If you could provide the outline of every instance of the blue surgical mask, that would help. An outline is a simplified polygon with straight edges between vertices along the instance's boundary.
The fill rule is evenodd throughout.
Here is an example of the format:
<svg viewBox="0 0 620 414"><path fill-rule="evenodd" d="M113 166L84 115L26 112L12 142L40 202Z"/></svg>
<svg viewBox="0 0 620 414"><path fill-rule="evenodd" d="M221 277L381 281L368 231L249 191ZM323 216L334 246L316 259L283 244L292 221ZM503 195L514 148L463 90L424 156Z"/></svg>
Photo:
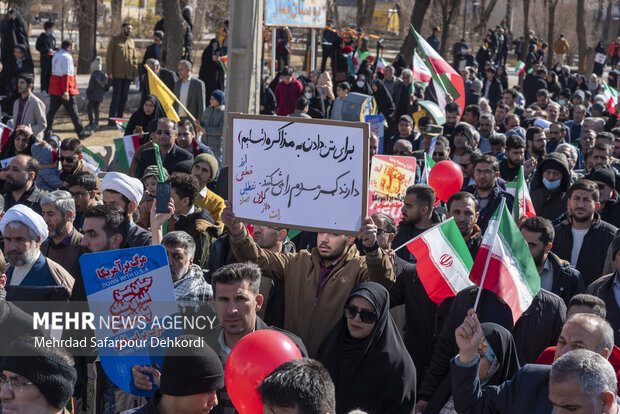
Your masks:
<svg viewBox="0 0 620 414"><path fill-rule="evenodd" d="M559 188L561 183L561 179L556 180L554 181L550 181L546 179L543 176L543 183L546 188L551 191L555 190Z"/></svg>

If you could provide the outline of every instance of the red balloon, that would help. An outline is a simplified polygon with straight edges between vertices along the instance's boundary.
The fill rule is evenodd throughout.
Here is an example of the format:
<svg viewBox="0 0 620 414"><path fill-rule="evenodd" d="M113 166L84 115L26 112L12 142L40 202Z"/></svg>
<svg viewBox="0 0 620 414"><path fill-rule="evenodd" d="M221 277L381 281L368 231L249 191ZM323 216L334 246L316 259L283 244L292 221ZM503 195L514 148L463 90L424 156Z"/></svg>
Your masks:
<svg viewBox="0 0 620 414"><path fill-rule="evenodd" d="M449 160L445 160L437 163L430 171L428 179L428 183L435 191L437 200L438 199L445 202L455 193L461 190L463 182L463 175L460 166L454 162Z"/></svg>
<svg viewBox="0 0 620 414"><path fill-rule="evenodd" d="M300 351L293 341L281 332L266 329L252 332L241 339L232 349L227 360L225 371L225 382L227 391L237 411L241 414L263 414L263 404L257 389L267 375L284 362L302 358Z"/></svg>

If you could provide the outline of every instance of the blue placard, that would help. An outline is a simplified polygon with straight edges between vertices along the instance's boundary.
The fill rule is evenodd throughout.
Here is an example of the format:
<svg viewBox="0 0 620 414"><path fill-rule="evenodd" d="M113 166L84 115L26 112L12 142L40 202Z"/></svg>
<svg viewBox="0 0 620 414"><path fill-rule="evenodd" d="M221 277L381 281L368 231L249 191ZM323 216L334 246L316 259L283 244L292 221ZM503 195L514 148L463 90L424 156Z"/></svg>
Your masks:
<svg viewBox="0 0 620 414"><path fill-rule="evenodd" d="M82 255L79 259L90 310L94 317L95 336L102 366L111 381L121 389L133 395L150 396L154 392L140 390L135 387L131 371L133 365L161 365L168 341L172 340L183 333L170 323L178 316L178 311L172 279L165 249L162 245L123 249Z"/></svg>
<svg viewBox="0 0 620 414"><path fill-rule="evenodd" d="M265 0L265 14L267 26L279 26L316 27L321 28L326 26L326 13L327 11L326 0Z"/></svg>
<svg viewBox="0 0 620 414"><path fill-rule="evenodd" d="M384 117L381 113L377 115L365 115L365 121L369 123L371 128L371 133L375 133L379 138L378 150L378 154L383 154L384 129Z"/></svg>

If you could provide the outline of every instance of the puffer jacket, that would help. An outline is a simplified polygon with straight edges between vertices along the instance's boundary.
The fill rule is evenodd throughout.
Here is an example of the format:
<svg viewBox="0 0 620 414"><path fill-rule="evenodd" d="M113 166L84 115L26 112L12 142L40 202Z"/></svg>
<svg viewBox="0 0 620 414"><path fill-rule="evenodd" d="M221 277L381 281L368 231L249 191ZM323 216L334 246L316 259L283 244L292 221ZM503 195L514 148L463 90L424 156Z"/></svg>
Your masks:
<svg viewBox="0 0 620 414"><path fill-rule="evenodd" d="M285 295L285 318L284 329L298 335L307 347L310 357L315 357L321 342L334 325L341 319L344 305L352 289L361 282L372 281L379 283L388 289L395 280L393 269L387 255L380 248L373 252L367 252L365 256L360 256L354 244L350 246L344 256L331 272L322 290L317 294L321 267L318 249L314 247L311 251L303 250L294 254L274 253L259 247L253 240L246 229L240 235L230 236L230 243L234 254L239 261L251 261L259 265L264 276L284 283Z"/></svg>
<svg viewBox="0 0 620 414"><path fill-rule="evenodd" d="M567 191L571 183L571 175L566 157L562 154L554 152L546 156L536 171L531 186L531 196L533 205L537 215L548 219L552 221L565 212L568 198ZM545 165L550 163L557 163L555 166L559 168L562 175L562 180L558 189L552 192L545 187L543 183L543 174Z"/></svg>
<svg viewBox="0 0 620 414"><path fill-rule="evenodd" d="M121 33L111 38L108 45L106 61L106 72L113 75L113 78L134 80L137 76L138 72L138 58L134 41Z"/></svg>

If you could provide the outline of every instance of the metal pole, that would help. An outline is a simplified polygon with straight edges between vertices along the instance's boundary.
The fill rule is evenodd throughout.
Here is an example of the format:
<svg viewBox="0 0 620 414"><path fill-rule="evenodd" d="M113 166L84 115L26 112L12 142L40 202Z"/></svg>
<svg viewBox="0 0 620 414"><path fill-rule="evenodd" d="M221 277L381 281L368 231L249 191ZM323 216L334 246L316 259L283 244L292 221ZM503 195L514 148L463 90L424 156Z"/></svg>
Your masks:
<svg viewBox="0 0 620 414"><path fill-rule="evenodd" d="M275 73L276 47L276 27L272 27L271 52L271 74L272 80L275 76L276 71Z"/></svg>
<svg viewBox="0 0 620 414"><path fill-rule="evenodd" d="M467 6L468 0L465 0L463 15L463 33L462 38L465 39L466 31L466 18Z"/></svg>
<svg viewBox="0 0 620 414"><path fill-rule="evenodd" d="M311 45L310 70L313 71L315 70L316 58L316 42L315 29L311 27Z"/></svg>
<svg viewBox="0 0 620 414"><path fill-rule="evenodd" d="M97 6L98 0L94 0L94 7L93 28L93 60L96 58L97 54L97 15L98 11Z"/></svg>

